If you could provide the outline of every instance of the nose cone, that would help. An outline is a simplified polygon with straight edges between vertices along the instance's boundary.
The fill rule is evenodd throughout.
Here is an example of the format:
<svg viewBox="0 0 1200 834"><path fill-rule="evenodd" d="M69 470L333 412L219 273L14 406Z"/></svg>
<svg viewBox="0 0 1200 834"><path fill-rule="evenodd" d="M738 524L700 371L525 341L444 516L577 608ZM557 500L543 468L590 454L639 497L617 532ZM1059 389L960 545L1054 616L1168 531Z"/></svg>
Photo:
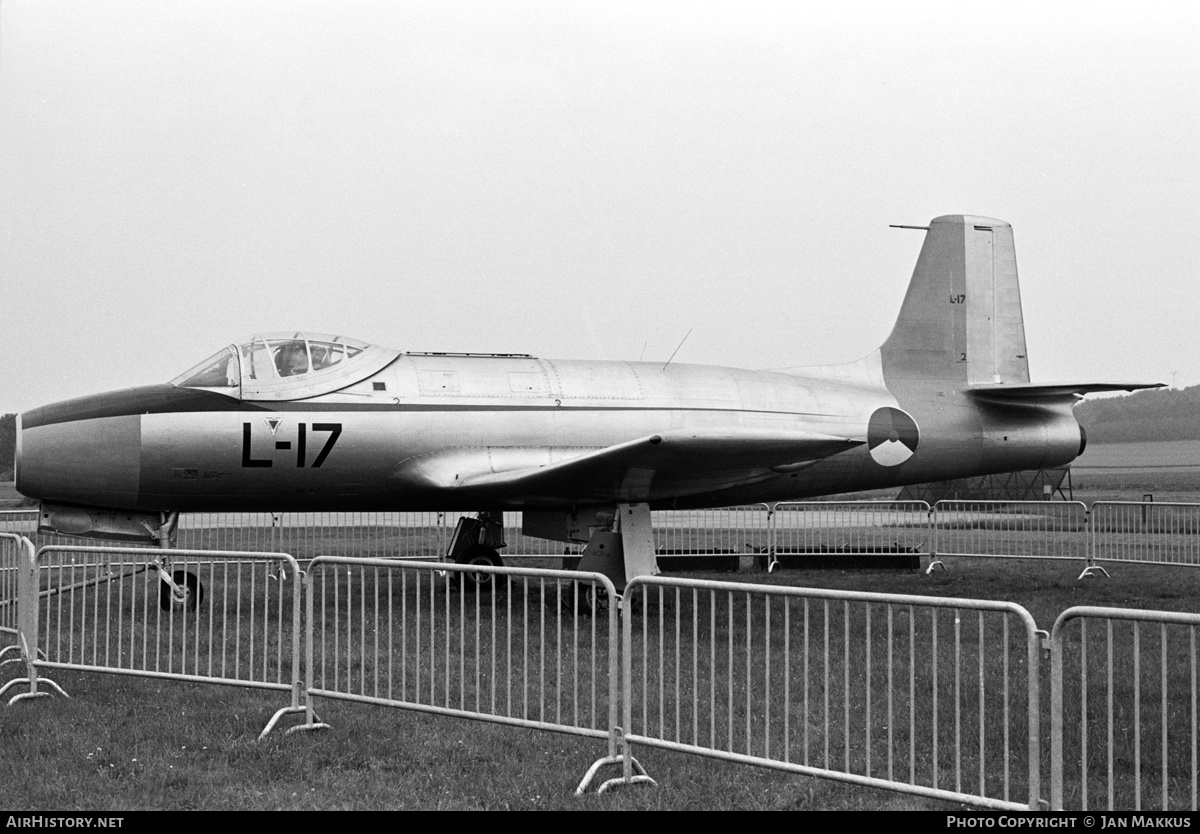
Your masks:
<svg viewBox="0 0 1200 834"><path fill-rule="evenodd" d="M42 500L120 508L136 508L139 488L141 439L141 418L139 414L113 414L103 407L107 394L64 402L32 410L19 416L16 455L16 489L25 496Z"/></svg>

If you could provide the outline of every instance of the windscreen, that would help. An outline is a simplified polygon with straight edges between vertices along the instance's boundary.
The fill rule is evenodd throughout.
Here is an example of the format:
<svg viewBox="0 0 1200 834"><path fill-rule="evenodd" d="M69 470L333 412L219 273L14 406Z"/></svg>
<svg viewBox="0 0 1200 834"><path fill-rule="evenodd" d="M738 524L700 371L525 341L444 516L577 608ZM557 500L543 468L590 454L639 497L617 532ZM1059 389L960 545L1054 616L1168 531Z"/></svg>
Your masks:
<svg viewBox="0 0 1200 834"><path fill-rule="evenodd" d="M237 353L232 346L228 346L175 379L171 383L181 387L223 389L238 389L240 384L240 372Z"/></svg>

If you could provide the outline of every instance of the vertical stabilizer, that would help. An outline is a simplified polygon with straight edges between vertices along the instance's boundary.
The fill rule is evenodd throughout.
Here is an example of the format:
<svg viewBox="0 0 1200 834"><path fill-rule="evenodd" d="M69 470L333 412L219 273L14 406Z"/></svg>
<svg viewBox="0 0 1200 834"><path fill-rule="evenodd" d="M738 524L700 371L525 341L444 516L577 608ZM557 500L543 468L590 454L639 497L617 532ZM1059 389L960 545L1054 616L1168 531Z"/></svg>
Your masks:
<svg viewBox="0 0 1200 834"><path fill-rule="evenodd" d="M897 323L881 350L885 379L945 380L968 384L991 383L1024 383L1029 381L1023 320L1012 230L1008 223L990 218L954 215L935 218L929 226Z"/></svg>

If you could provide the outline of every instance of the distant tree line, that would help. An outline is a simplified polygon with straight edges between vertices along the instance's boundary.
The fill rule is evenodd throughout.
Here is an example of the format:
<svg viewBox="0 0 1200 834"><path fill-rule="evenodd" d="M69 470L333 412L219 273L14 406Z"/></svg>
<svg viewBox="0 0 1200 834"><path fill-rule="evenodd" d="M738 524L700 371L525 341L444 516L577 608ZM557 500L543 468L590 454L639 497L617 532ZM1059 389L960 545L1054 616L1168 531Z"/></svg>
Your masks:
<svg viewBox="0 0 1200 834"><path fill-rule="evenodd" d="M1125 396L1086 400L1075 407L1074 414L1087 431L1089 442L1135 442L1161 440L1200 440L1200 385L1182 389L1155 389L1136 392Z"/></svg>

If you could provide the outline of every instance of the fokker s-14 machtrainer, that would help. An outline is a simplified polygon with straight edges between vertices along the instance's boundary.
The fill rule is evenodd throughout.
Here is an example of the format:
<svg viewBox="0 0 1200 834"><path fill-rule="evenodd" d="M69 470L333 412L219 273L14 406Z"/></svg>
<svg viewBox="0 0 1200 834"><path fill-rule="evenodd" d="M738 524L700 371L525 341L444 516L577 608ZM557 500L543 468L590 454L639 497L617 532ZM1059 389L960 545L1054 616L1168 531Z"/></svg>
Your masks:
<svg viewBox="0 0 1200 834"><path fill-rule="evenodd" d="M945 215L930 222L897 323L880 350L849 364L772 372L672 363L545 360L526 355L403 352L346 338L308 333L265 334L225 348L168 383L85 397L35 409L19 416L16 484L21 493L41 500L42 528L77 535L124 539L164 539L181 511L427 510L478 512L473 530L450 555L460 561L500 564L488 526L498 511L520 511L527 535L588 544L581 567L603 567L618 582L656 571L650 525L652 509L722 507L1064 465L1081 453L1087 440L1071 409L1083 393L1153 387L1139 383L1030 384L1012 228L1001 220Z"/></svg>

